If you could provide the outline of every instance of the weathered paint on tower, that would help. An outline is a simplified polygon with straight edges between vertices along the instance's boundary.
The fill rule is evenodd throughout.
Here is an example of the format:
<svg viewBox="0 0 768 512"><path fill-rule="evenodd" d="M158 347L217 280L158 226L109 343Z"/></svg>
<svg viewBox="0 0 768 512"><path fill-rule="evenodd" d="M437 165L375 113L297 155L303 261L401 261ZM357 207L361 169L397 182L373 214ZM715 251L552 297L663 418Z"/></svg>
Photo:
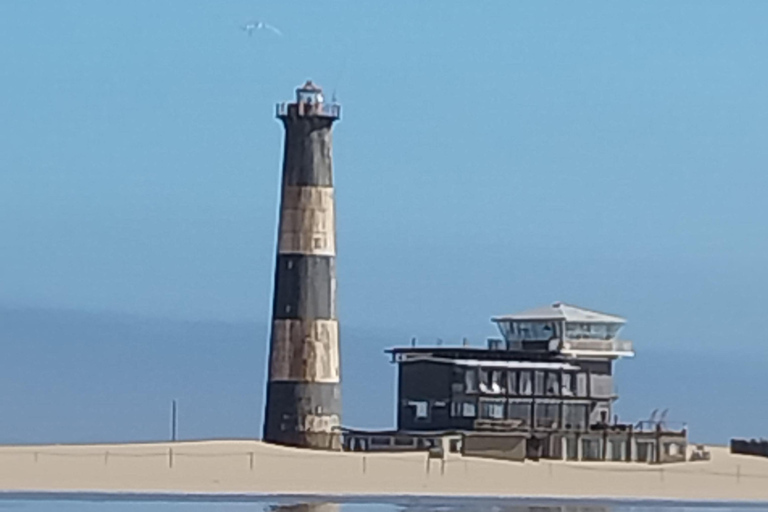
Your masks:
<svg viewBox="0 0 768 512"><path fill-rule="evenodd" d="M285 133L281 199L270 346L269 373L263 438L268 442L312 448L340 449L339 432L341 408L340 383L339 330L336 314L335 229L335 214L332 163L332 124L339 119L340 105L325 102L320 88L309 81L297 90L296 101L277 105L277 117L284 123Z"/></svg>

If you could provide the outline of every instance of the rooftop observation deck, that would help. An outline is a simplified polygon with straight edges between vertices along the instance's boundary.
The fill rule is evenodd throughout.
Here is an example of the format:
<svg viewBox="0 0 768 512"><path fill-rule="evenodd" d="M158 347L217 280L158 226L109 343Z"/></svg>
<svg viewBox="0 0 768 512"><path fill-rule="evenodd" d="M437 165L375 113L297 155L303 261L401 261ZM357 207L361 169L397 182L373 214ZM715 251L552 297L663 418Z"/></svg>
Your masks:
<svg viewBox="0 0 768 512"><path fill-rule="evenodd" d="M551 305L511 315L492 318L499 328L508 350L534 350L558 352L570 357L632 357L634 353L632 341L618 339L619 333L626 322L624 318L557 302Z"/></svg>

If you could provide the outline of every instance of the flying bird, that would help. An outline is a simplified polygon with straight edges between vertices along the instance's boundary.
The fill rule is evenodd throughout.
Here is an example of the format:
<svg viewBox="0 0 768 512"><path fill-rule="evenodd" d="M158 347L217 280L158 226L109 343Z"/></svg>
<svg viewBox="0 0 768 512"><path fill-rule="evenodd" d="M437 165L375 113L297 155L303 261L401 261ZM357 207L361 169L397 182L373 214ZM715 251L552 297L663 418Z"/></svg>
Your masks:
<svg viewBox="0 0 768 512"><path fill-rule="evenodd" d="M281 31L275 27L264 22L258 21L254 22L250 22L243 26L241 28L251 36L255 30L261 30L265 29L271 31L279 36L283 35Z"/></svg>

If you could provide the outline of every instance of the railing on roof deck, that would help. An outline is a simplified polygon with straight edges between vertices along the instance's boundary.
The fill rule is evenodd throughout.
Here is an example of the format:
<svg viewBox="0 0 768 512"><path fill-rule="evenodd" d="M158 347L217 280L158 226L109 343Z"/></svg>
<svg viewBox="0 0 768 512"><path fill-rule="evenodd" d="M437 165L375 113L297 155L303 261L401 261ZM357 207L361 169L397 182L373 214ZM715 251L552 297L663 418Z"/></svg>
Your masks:
<svg viewBox="0 0 768 512"><path fill-rule="evenodd" d="M276 116L281 117L288 116L292 106L296 108L298 116L313 116L335 118L340 118L341 105L336 103L314 102L316 103L304 102L297 103L293 102L285 102L276 104Z"/></svg>
<svg viewBox="0 0 768 512"><path fill-rule="evenodd" d="M656 421L642 420L633 425L635 432L660 432L665 435L684 435L687 431L687 425L682 422Z"/></svg>
<svg viewBox="0 0 768 512"><path fill-rule="evenodd" d="M626 352L633 352L633 345L632 341L622 340L580 339L582 340L564 340L563 345L563 350L584 351Z"/></svg>

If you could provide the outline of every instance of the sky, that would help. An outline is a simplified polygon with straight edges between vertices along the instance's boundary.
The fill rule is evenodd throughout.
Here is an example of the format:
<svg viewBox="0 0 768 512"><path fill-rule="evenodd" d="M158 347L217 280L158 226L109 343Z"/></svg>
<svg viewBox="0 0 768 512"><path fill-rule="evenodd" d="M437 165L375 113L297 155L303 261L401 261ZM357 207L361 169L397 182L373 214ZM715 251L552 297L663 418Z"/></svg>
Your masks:
<svg viewBox="0 0 768 512"><path fill-rule="evenodd" d="M380 348L411 339L484 342L495 331L489 317L562 301L626 316L639 358L620 363L635 385L698 360L723 362L718 371L687 373L689 381L663 377L681 390L679 417L703 415L711 436L726 436L697 404L699 391L725 378L728 386L714 386L718 404L735 399L721 390L766 389L768 378L743 367L768 363L764 329L768 247L767 173L768 84L766 2L438 2L321 2L33 0L0 4L0 304L9 311L71 312L75 325L96 313L166 321L253 326L253 353L265 350L274 260L283 129L274 117L274 103L292 99L295 87L311 78L342 103L342 118L333 131L338 237L339 317L355 357L345 357L343 371L354 375L362 357L387 365ZM86 349L63 337L47 348L56 356L76 362ZM262 30L249 37L239 26L260 19L281 29L283 37ZM128 342L112 336L103 360L117 357ZM377 417L361 398L351 414L362 421ZM181 350L158 335L158 358ZM754 418L754 436L767 418ZM663 403L667 389L658 389L654 397ZM21 370L13 384L28 385ZM344 384L360 389L365 379Z"/></svg>

